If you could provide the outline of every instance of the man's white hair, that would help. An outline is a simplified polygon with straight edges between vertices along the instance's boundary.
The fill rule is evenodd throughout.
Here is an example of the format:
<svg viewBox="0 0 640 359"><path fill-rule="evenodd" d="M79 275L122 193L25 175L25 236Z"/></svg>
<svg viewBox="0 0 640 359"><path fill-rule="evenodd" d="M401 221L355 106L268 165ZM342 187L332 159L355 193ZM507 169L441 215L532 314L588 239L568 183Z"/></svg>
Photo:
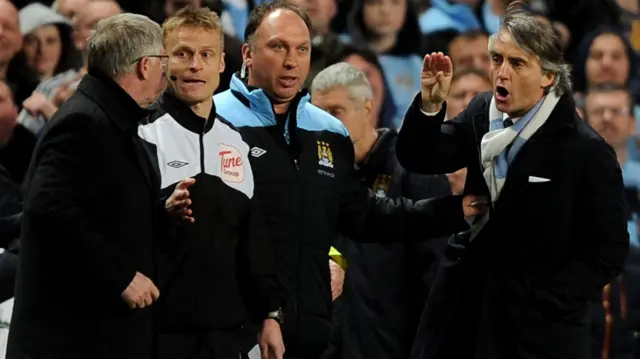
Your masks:
<svg viewBox="0 0 640 359"><path fill-rule="evenodd" d="M134 71L137 59L147 56L159 56L163 48L162 37L162 30L160 25L145 16L131 13L122 13L99 21L88 42L88 67L97 69L114 79L121 76L129 74Z"/></svg>
<svg viewBox="0 0 640 359"><path fill-rule="evenodd" d="M369 99L373 99L373 94L371 86L367 78L366 74L347 62L341 62L332 65L326 68L316 75L311 85L311 94L319 91L321 92L331 90L340 87L345 87L350 91L352 99L362 101Z"/></svg>

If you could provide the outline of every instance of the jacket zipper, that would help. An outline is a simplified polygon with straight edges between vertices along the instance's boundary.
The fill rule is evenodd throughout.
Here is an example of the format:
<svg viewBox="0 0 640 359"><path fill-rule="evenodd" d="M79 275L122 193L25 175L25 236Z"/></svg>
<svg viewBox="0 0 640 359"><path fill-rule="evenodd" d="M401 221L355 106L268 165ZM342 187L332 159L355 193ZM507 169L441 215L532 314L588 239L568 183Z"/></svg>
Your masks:
<svg viewBox="0 0 640 359"><path fill-rule="evenodd" d="M299 166L297 155L292 150L292 135L289 129L289 117L292 114L289 114L285 122L282 137L289 140L284 142L287 144L287 152L292 158L292 162L295 168L296 184L298 190L299 204L299 208L302 209L303 199L302 201L303 195L302 187L300 183ZM295 326L293 329L295 333L298 329L299 319L300 318L298 302L299 298L299 278L297 272L295 278L295 298L292 309L295 314ZM299 243L296 242L296 253L298 265L299 267L300 257Z"/></svg>
<svg viewBox="0 0 640 359"><path fill-rule="evenodd" d="M199 137L200 153L200 158L201 172L199 173L204 174L205 172L205 163L204 142L204 136L206 131L207 121L206 119L203 123L203 125L202 130Z"/></svg>

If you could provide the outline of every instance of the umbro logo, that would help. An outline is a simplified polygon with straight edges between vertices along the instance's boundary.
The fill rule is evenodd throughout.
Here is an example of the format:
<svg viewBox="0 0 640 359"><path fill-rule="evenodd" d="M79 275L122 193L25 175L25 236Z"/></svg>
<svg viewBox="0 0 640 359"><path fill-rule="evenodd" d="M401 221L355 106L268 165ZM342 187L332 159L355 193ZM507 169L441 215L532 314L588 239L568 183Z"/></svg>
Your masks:
<svg viewBox="0 0 640 359"><path fill-rule="evenodd" d="M167 165L173 168L180 168L185 166L189 164L187 162L177 161L170 161L172 162L168 162Z"/></svg>
<svg viewBox="0 0 640 359"><path fill-rule="evenodd" d="M265 154L267 151L258 147L253 147L250 152L253 157L259 157Z"/></svg>

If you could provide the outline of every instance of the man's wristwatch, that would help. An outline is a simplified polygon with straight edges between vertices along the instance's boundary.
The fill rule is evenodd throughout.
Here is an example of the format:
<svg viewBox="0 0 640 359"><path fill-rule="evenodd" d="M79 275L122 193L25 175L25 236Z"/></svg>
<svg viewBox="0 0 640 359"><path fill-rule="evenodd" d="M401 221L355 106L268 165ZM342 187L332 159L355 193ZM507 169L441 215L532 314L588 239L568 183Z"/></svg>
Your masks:
<svg viewBox="0 0 640 359"><path fill-rule="evenodd" d="M272 319L276 321L280 324L282 325L284 321L284 314L282 309L281 307L273 311L269 312L266 317L266 319Z"/></svg>

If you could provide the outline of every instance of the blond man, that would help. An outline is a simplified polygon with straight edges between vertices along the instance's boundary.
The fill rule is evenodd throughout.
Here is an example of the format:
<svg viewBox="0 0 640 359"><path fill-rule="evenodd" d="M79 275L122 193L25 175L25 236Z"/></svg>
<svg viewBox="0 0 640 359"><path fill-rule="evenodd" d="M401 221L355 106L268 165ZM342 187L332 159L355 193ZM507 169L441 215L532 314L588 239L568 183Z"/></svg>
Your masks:
<svg viewBox="0 0 640 359"><path fill-rule="evenodd" d="M249 319L262 326L259 338L264 358L282 358L284 347L280 330L281 312L285 296L274 274L272 249L261 212L254 199L254 178L249 156L250 149L242 137L230 123L216 114L212 97L220 82L220 74L224 69L223 35L219 17L207 9L186 7L163 23L163 37L168 56L166 71L169 87L156 104L154 113L138 128L138 135L149 144L158 166L161 192L168 194L177 189L183 193L182 199L190 206L182 214L190 223L174 230L156 245L158 264L158 281L164 295L158 302L157 320L159 359L238 359L240 350L239 329Z"/></svg>

